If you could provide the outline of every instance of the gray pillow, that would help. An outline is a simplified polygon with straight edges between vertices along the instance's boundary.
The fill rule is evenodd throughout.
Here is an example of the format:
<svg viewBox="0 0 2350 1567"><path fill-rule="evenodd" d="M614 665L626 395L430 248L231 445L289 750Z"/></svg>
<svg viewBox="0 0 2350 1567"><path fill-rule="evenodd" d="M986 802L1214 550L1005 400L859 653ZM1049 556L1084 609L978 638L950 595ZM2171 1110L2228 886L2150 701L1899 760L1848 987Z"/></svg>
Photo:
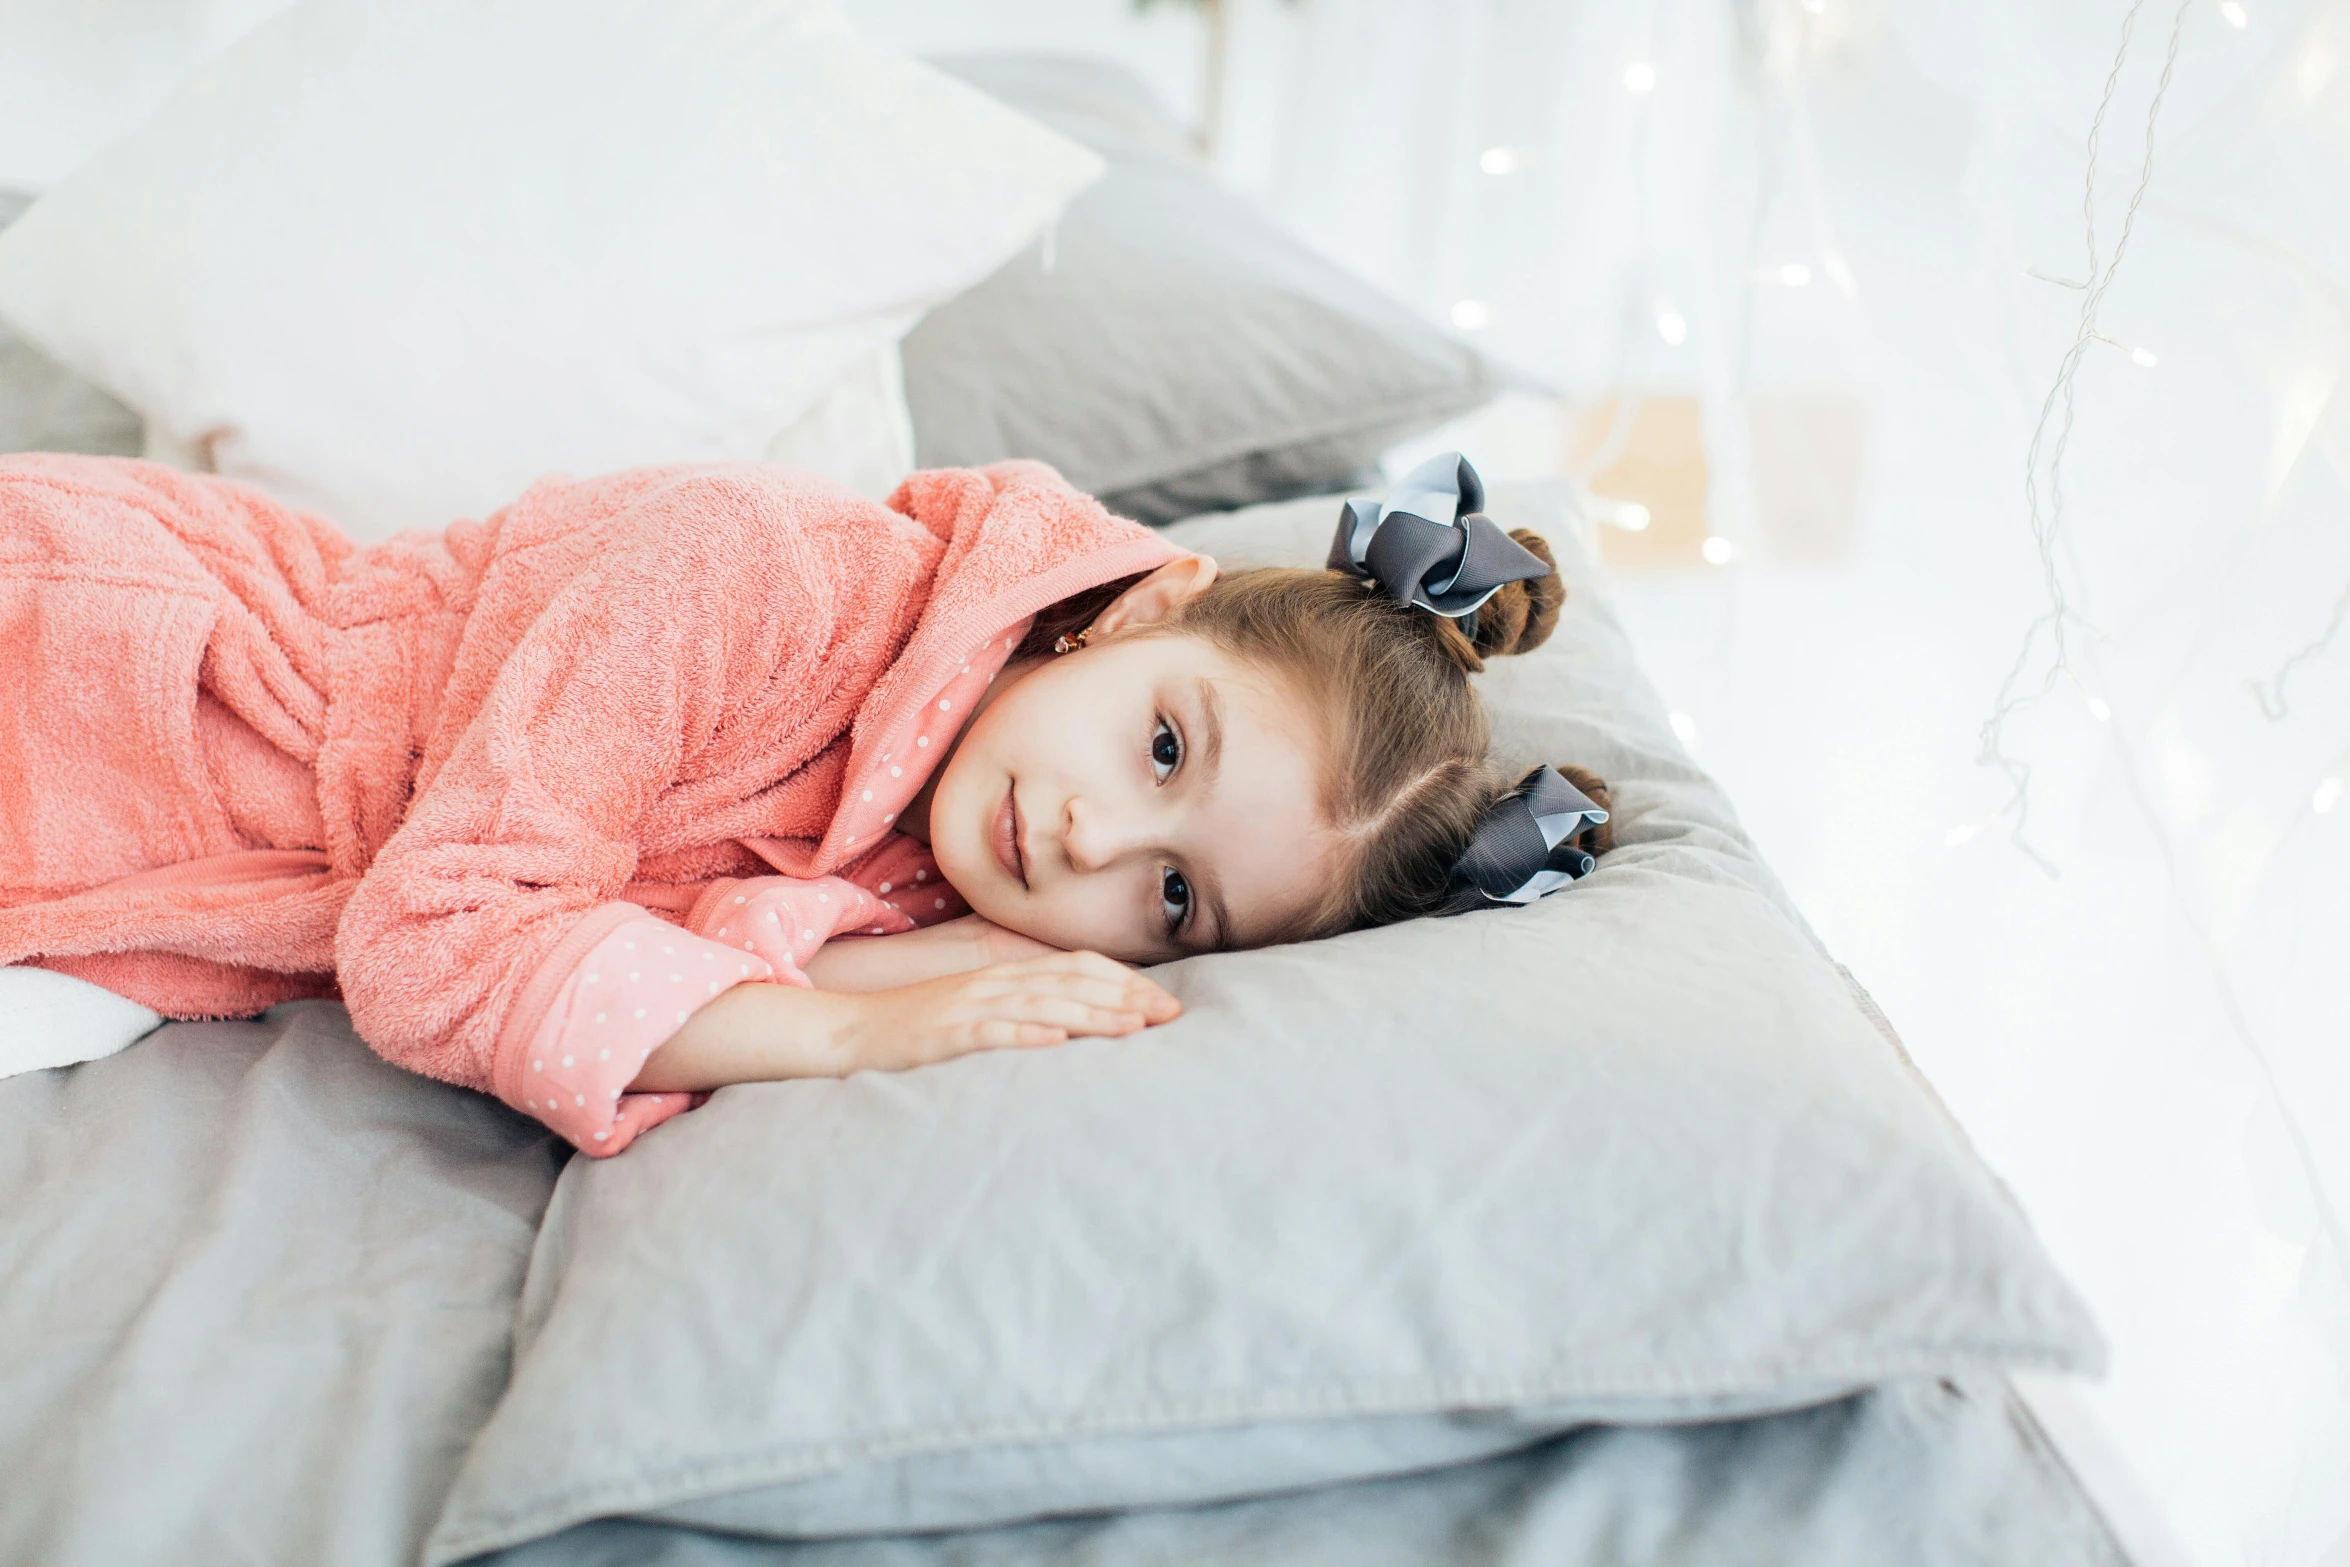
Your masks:
<svg viewBox="0 0 2350 1567"><path fill-rule="evenodd" d="M1188 160L1183 138L1129 73L1105 62L1029 55L938 59L934 64L1103 154L1109 171L1070 205L1049 238L965 294L932 311L902 343L905 390L923 466L971 465L1017 456L1045 459L1119 513L1157 524L1201 512L1364 484L1386 446L1488 401L1503 385L1482 357L1291 238Z"/></svg>
<svg viewBox="0 0 2350 1567"><path fill-rule="evenodd" d="M1534 905L1166 966L1187 1015L1141 1038L981 1056L910 1074L732 1088L613 1161L575 1161L557 1189L524 1292L513 1383L468 1457L428 1551L444 1563L603 1516L634 1515L783 1537L959 1527L1044 1515L1235 1497L1463 1462L1587 1422L1682 1421L1804 1406L1893 1378L2097 1364L2097 1334L2016 1210L1907 1062L1881 1016L1809 934L1715 787L1676 744L1552 491L1498 485L1488 510L1510 526L1544 521L1571 580L1571 602L1549 646L1487 679L1513 757L1588 763L1615 785L1622 844L1589 879ZM1319 560L1335 509L1320 501L1219 517L1173 536L1232 555Z"/></svg>

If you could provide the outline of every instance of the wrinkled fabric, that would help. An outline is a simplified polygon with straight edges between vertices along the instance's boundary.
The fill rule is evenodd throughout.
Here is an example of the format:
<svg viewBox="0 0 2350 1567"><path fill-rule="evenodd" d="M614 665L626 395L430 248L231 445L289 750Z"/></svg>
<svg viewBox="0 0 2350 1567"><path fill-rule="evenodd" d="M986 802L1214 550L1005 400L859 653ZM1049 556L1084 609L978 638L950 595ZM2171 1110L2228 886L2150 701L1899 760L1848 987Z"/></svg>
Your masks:
<svg viewBox="0 0 2350 1567"><path fill-rule="evenodd" d="M339 1007L312 1001L247 1022L175 1023L109 1059L0 1081L0 1455L0 1563L84 1567L153 1563L413 1567L460 1458L505 1385L515 1297L564 1151L547 1129L493 1102L392 1068L359 1044Z"/></svg>
<svg viewBox="0 0 2350 1567"><path fill-rule="evenodd" d="M1204 1508L1141 1508L978 1530L789 1542L610 1518L478 1559L468 1567L1113 1567L1179 1563L1186 1567L1879 1567L2131 1567L2130 1558L2012 1390L1995 1376L1893 1382L1851 1399L1773 1417L1685 1426L1589 1428L1516 1454L1389 1479L1297 1491Z"/></svg>
<svg viewBox="0 0 2350 1567"><path fill-rule="evenodd" d="M179 1023L112 1059L0 1083L0 1364L0 1558L63 1567L186 1562L415 1567L457 1468L504 1386L517 1297L562 1150L545 1129L488 1101L389 1068L359 1044L334 1006L289 1005L254 1023ZM1141 1510L969 1532L787 1543L640 1521L594 1522L489 1558L506 1567L1120 1567L1149 1562L1204 1567L1598 1567L1877 1567L1877 1563L2125 1567L2091 1505L2000 1378L1911 1379L1823 1408L1729 1424L1585 1431L1481 1464L1211 1507ZM630 1389L667 1366L604 1366L586 1380Z"/></svg>

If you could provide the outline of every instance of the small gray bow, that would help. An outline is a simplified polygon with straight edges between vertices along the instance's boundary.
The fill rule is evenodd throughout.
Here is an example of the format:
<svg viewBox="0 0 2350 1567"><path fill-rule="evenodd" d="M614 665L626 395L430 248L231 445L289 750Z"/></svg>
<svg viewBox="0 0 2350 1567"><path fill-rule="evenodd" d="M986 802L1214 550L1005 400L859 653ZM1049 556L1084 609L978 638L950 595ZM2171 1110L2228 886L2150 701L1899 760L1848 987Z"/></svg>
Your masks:
<svg viewBox="0 0 2350 1567"><path fill-rule="evenodd" d="M1520 545L1482 512L1484 493L1480 477L1462 453L1447 452L1417 465L1391 488L1383 503L1347 499L1327 562L1329 568L1373 581L1397 598L1451 619L1471 615L1508 582L1546 577L1552 568Z"/></svg>
<svg viewBox="0 0 2350 1567"><path fill-rule="evenodd" d="M1604 823L1609 815L1557 770L1546 766L1530 772L1517 788L1496 801L1452 870L1455 889L1490 904L1527 904L1591 872L1597 862L1592 855L1571 842L1585 827Z"/></svg>

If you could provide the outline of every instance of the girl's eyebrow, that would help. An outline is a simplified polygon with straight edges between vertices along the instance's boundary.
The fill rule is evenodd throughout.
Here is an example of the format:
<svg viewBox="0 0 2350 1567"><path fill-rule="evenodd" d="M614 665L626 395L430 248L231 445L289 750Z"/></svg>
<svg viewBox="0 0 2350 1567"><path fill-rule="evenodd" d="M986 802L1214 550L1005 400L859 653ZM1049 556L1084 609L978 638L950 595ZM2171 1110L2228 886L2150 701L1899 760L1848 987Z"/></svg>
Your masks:
<svg viewBox="0 0 2350 1567"><path fill-rule="evenodd" d="M1200 762L1202 770L1196 781L1202 793L1212 789L1218 776L1223 738L1223 706L1214 682L1206 677L1194 678L1194 697L1200 712ZM1201 943L1199 950L1212 951L1225 949L1231 928L1229 914L1220 889L1220 876L1195 864L1190 878L1212 925L1213 938Z"/></svg>
<svg viewBox="0 0 2350 1567"><path fill-rule="evenodd" d="M1211 680L1205 677L1195 677L1195 699L1201 711L1202 723L1201 747L1204 753L1205 784L1213 785L1219 768L1223 738L1223 710L1220 696Z"/></svg>

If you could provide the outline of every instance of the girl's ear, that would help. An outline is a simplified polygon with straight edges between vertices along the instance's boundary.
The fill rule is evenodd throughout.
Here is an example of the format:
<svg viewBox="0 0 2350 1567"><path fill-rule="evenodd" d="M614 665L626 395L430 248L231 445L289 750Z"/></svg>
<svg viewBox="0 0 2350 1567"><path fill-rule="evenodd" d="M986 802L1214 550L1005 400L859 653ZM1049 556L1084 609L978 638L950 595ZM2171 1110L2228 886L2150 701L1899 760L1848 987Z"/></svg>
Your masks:
<svg viewBox="0 0 2350 1567"><path fill-rule="evenodd" d="M1178 607L1206 590L1216 579L1219 569L1213 558L1194 553L1152 571L1111 602L1093 621L1088 631L1105 636L1127 627L1152 624L1166 617Z"/></svg>

